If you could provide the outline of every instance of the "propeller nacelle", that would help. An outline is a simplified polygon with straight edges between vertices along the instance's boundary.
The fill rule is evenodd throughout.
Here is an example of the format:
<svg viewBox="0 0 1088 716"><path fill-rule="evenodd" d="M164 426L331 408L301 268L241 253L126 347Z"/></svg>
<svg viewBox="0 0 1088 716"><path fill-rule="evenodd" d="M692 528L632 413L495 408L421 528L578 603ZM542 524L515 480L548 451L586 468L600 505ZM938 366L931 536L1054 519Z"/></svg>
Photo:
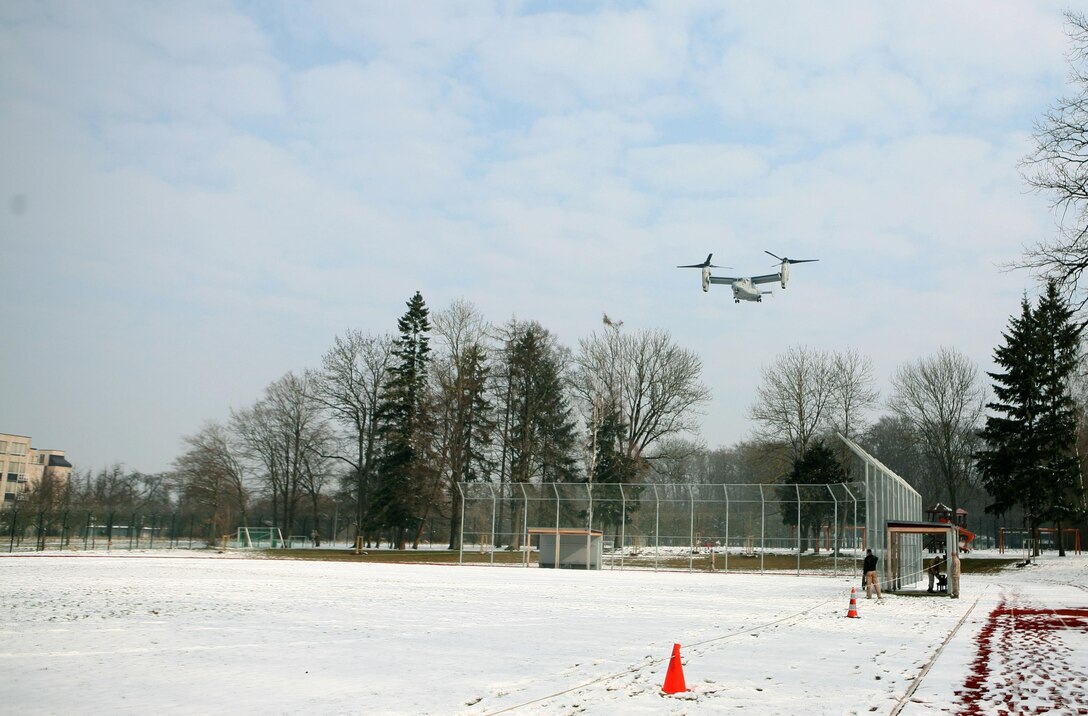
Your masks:
<svg viewBox="0 0 1088 716"><path fill-rule="evenodd" d="M799 263L814 262L819 260L817 259L802 260L792 259L785 257L780 257L770 252L765 250L765 252L775 258L780 262L779 267L779 272L781 287L785 289L789 278L790 268L791 264Z"/></svg>
<svg viewBox="0 0 1088 716"><path fill-rule="evenodd" d="M702 277L702 287L704 292L708 292L711 282L711 268L728 268L715 265L711 263L713 254L709 253L705 261L697 264L677 266L680 268L697 268L701 269Z"/></svg>

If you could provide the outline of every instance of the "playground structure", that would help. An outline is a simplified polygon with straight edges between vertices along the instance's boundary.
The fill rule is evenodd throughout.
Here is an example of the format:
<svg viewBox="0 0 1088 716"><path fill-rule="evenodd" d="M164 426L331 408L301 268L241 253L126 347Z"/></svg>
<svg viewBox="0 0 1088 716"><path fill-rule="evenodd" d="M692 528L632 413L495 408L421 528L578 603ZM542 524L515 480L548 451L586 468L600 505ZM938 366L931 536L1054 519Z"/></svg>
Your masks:
<svg viewBox="0 0 1088 716"><path fill-rule="evenodd" d="M999 529L998 543L999 553L1004 554L1007 548L1011 550L1026 550L1030 552L1034 551L1036 540L1041 551L1048 548L1057 550L1058 546L1055 537L1059 532L1058 528L1037 528L1033 537L1032 530L1003 527ZM1064 542L1067 548L1077 554L1081 554L1080 530L1076 528L1065 528L1060 531L1060 537ZM1006 539L1007 535L1010 539Z"/></svg>
<svg viewBox="0 0 1088 716"><path fill-rule="evenodd" d="M966 528L967 511L960 508L956 510L955 520L952 515L952 509L939 502L925 511L931 522L950 525L954 527L959 552L970 552L971 544L977 535ZM949 540L945 538L944 533L930 533L930 537L926 542L925 549L932 553L947 553Z"/></svg>
<svg viewBox="0 0 1088 716"><path fill-rule="evenodd" d="M813 539L817 539L817 551L822 550L829 552L834 548L835 540L835 536L831 525L824 525L819 531L817 536ZM866 527L863 525L855 525L850 524L840 526L840 530L845 533L854 532L860 537L848 537L848 543L853 544L860 544L860 549L866 549ZM790 526L789 533L791 539L795 537L797 529L795 526Z"/></svg>

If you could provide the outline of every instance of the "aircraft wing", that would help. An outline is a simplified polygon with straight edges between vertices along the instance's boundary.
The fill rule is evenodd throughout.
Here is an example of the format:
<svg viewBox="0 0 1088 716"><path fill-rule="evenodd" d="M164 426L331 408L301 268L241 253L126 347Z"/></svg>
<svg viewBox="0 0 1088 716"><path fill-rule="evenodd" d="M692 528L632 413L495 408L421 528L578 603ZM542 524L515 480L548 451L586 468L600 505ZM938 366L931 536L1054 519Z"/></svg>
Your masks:
<svg viewBox="0 0 1088 716"><path fill-rule="evenodd" d="M741 279L733 277L710 276L709 279L712 284L731 284Z"/></svg>
<svg viewBox="0 0 1088 716"><path fill-rule="evenodd" d="M751 277L752 284L758 284L778 282L781 280L781 273L771 274Z"/></svg>

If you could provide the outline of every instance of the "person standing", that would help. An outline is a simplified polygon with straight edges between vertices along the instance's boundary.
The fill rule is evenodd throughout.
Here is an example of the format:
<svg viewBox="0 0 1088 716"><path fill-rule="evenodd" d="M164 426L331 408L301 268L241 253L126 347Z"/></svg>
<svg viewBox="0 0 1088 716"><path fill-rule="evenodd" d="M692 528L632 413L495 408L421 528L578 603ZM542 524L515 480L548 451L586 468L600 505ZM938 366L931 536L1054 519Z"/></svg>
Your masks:
<svg viewBox="0 0 1088 716"><path fill-rule="evenodd" d="M949 594L950 598L959 598L960 590L960 577L961 567L960 558L958 552L950 552L949 585Z"/></svg>
<svg viewBox="0 0 1088 716"><path fill-rule="evenodd" d="M863 564L863 580L866 590L866 598L871 600L873 589L877 594L878 600L882 600L882 595L876 570L878 559L873 553L871 549L867 549L865 558Z"/></svg>
<svg viewBox="0 0 1088 716"><path fill-rule="evenodd" d="M929 582L927 592L932 593L934 592L934 588L939 576L942 562L940 555L934 555L931 563L927 570Z"/></svg>

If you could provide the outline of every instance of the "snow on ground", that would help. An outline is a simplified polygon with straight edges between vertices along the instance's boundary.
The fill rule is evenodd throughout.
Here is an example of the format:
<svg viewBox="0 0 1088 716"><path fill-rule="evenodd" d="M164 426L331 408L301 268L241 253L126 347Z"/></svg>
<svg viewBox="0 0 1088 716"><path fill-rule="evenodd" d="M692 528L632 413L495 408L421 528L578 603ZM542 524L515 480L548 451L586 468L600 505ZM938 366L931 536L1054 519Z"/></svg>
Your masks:
<svg viewBox="0 0 1088 716"><path fill-rule="evenodd" d="M510 567L413 565L286 561L176 551L103 556L0 556L0 702L5 713L458 714L714 714L843 714L1026 713L1042 705L1055 713L1088 713L1088 620L1077 617L1088 608L1088 557L1044 557L1039 564L990 576L964 575L961 598L888 596L882 603L859 596L860 619L846 619L854 577L624 571L593 572ZM674 642L681 645L687 693L664 697L661 690Z"/></svg>

